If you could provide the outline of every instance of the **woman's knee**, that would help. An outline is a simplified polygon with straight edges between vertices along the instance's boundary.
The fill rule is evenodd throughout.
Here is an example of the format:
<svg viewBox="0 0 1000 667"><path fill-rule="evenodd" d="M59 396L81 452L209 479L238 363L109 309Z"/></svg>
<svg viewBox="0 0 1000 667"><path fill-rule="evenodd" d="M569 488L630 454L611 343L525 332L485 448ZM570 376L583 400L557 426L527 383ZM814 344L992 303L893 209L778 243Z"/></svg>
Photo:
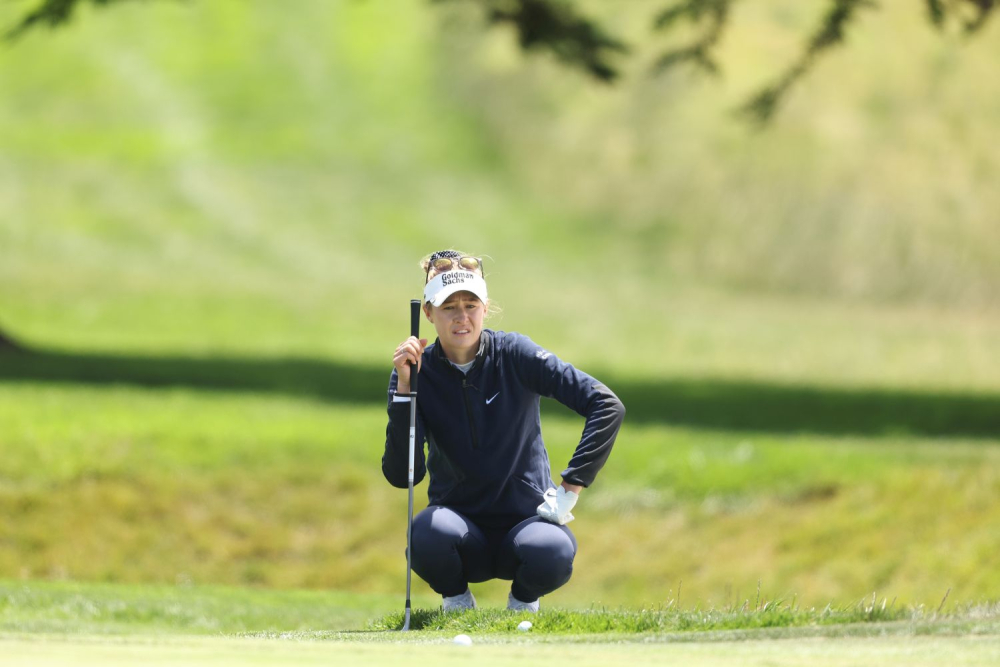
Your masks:
<svg viewBox="0 0 1000 667"><path fill-rule="evenodd" d="M561 586L570 580L572 573L576 550L574 545L568 540L556 538L544 549L535 554L534 561L532 569L536 572L536 576L545 580L555 587Z"/></svg>
<svg viewBox="0 0 1000 667"><path fill-rule="evenodd" d="M539 520L521 530L515 540L514 549L519 561L538 576L564 583L570 578L577 549L576 541L568 529Z"/></svg>
<svg viewBox="0 0 1000 667"><path fill-rule="evenodd" d="M429 507L414 518L412 537L412 569L434 589L444 595L455 595L463 592L469 582L482 581L493 577L491 557L481 530L463 516L447 508L441 507Z"/></svg>
<svg viewBox="0 0 1000 667"><path fill-rule="evenodd" d="M427 556L433 558L445 553L454 552L460 542L464 539L468 532L468 528L465 521L461 516L449 509L442 507L431 506L425 509L415 516L413 522L411 540L414 558Z"/></svg>

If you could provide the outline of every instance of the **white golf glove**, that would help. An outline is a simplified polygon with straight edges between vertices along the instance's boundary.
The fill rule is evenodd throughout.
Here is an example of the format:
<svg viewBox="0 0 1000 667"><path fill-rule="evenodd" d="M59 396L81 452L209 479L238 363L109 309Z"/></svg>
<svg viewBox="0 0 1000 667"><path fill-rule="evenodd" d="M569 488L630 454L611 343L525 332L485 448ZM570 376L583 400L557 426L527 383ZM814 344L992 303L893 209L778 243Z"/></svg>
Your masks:
<svg viewBox="0 0 1000 667"><path fill-rule="evenodd" d="M561 486L556 489L549 489L544 493L544 502L537 507L537 514L544 520L560 525L564 525L573 520L574 516L571 512L579 497L577 493L567 490Z"/></svg>

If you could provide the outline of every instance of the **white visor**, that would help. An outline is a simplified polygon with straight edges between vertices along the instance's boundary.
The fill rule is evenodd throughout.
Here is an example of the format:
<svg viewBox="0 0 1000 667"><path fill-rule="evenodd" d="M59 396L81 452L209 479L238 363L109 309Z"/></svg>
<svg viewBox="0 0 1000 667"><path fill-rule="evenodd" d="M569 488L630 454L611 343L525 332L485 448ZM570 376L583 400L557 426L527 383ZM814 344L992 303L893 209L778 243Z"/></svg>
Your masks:
<svg viewBox="0 0 1000 667"><path fill-rule="evenodd" d="M440 273L426 285L423 294L424 302L430 302L433 306L438 307L450 296L456 292L467 291L472 293L485 303L488 298L485 280L480 275L467 271L454 270Z"/></svg>

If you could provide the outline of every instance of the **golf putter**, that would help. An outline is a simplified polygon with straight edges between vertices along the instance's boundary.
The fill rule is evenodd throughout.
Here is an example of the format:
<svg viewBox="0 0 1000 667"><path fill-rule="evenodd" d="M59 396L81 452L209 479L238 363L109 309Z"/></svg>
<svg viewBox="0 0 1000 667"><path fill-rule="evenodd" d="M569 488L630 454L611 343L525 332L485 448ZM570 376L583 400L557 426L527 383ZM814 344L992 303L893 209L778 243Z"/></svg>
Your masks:
<svg viewBox="0 0 1000 667"><path fill-rule="evenodd" d="M406 595L403 631L409 631L411 612L412 541L412 532L414 497L414 469L416 430L418 367L412 363L410 378L410 418L408 464L408 506ZM410 304L411 324L410 332L413 337L419 338L419 329L421 309L421 300L411 300Z"/></svg>

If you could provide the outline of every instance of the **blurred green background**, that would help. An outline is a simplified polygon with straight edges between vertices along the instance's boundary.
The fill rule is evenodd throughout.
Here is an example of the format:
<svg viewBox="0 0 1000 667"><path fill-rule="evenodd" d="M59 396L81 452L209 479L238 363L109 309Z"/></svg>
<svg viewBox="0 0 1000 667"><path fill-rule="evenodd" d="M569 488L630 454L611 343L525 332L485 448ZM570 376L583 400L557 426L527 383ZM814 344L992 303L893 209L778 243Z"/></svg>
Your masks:
<svg viewBox="0 0 1000 667"><path fill-rule="evenodd" d="M278 2L143 2L83 13L65 29L34 31L0 49L0 328L26 349L0 352L0 579L307 588L403 596L406 497L381 477L385 389L394 347L408 333L407 303L422 287L419 258L450 246L486 256L491 294L504 310L489 326L523 332L616 389L630 410L615 451L595 485L582 497L573 527L581 543L574 580L545 603L564 606L664 604L682 592L687 603L724 604L764 590L815 605L879 594L914 604L1000 598L1000 312L1000 189L1000 79L992 75L1000 50L996 24L972 41L935 33L908 2L883 2L790 96L774 123L759 131L731 112L796 54L820 9L790 0L740 5L722 52L723 77L648 73L653 54L635 53L623 83L604 87L541 56L524 56L508 29L486 30L480 13L459 3L304 1L293 12ZM583 423L562 407L546 404L543 428L556 471L571 454ZM624 35L642 35L660 3L636 1L626 13L605 2L585 5ZM32 3L0 6L0 25L12 25ZM505 600L503 584L476 589L483 602Z"/></svg>

